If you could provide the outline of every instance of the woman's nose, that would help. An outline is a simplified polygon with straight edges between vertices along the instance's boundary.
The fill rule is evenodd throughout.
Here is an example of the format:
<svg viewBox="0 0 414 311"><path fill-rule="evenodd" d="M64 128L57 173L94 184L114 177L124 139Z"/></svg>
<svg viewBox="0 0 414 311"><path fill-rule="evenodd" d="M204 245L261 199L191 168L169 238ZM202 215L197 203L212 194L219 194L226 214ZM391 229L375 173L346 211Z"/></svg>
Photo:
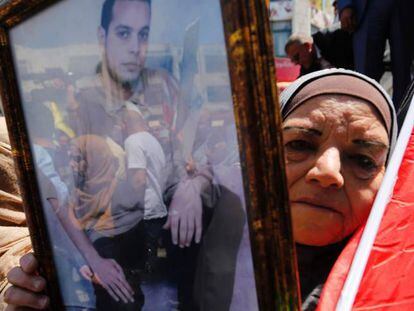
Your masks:
<svg viewBox="0 0 414 311"><path fill-rule="evenodd" d="M317 158L313 166L309 171L306 176L306 181L311 182L315 182L319 183L322 187L326 188L330 187L339 188L343 187L344 183L344 178L341 172L341 159L339 150L336 148L328 148L320 153Z"/></svg>

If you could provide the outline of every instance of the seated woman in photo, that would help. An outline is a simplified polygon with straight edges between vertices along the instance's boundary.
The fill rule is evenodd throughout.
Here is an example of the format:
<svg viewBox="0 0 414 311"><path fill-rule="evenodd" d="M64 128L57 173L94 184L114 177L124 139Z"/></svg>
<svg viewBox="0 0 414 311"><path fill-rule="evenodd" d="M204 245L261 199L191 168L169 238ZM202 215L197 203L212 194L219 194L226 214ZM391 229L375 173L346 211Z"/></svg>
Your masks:
<svg viewBox="0 0 414 311"><path fill-rule="evenodd" d="M297 244L298 264L303 305L302 310L312 310L316 307L322 287L336 259L352 234L365 223L383 178L389 157L396 139L397 128L396 119L391 100L379 84L363 75L350 71L338 69L328 69L304 76L292 84L281 96L283 122L282 127L285 150L287 182L291 208L294 238ZM14 285L6 293L6 299L10 304L36 307L43 295L33 293L32 283L35 277L22 265L19 276L11 279ZM24 259L34 265L35 258L31 256Z"/></svg>
<svg viewBox="0 0 414 311"><path fill-rule="evenodd" d="M115 177L119 164L118 158L113 154L107 141L104 137L93 135L83 135L73 140L70 151L71 165L74 174L75 188L71 196L69 207L73 216L73 220L84 232L97 253L89 260L89 249L83 252L91 268L89 275L97 277L101 280L106 278L105 273L114 265L118 271L116 279L112 286L106 286L105 282L95 282L96 306L97 310L138 310L143 306L144 298L140 286L139 272L142 268L144 257L144 229L142 221L144 214L144 209L141 203L143 195L136 191L128 184L127 180Z"/></svg>

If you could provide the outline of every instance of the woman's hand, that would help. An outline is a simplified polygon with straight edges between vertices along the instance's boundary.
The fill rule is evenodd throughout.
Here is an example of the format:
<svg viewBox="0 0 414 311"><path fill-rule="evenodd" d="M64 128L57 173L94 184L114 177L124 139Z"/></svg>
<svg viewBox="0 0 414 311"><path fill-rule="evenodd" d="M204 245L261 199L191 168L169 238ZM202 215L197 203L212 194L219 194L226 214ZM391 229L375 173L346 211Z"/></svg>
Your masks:
<svg viewBox="0 0 414 311"><path fill-rule="evenodd" d="M90 268L87 266L82 267L81 270L82 275L93 282L100 285L106 289L107 291L115 301L119 301L120 299L125 303L134 302L134 297L133 299L134 291L133 290L127 281L123 272L123 270L115 260L111 259L107 259L100 257L98 257L90 261Z"/></svg>
<svg viewBox="0 0 414 311"><path fill-rule="evenodd" d="M49 304L49 298L41 293L46 287L46 283L45 279L37 275L38 263L33 254L27 254L20 259L20 267L15 267L9 271L7 276L8 280L13 286L7 289L4 295L4 300L8 304L6 311L18 310L21 307L27 307L39 310L45 309Z"/></svg>

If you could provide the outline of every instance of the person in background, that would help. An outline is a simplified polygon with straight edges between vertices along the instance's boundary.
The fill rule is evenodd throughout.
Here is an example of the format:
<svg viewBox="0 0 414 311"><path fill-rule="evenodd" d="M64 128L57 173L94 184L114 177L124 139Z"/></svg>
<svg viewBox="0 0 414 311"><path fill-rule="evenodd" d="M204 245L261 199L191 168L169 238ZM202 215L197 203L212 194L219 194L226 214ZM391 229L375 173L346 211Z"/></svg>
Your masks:
<svg viewBox="0 0 414 311"><path fill-rule="evenodd" d="M412 15L414 8L414 2L410 0L337 0L337 5L342 29L353 34L353 48L355 60L355 70L368 76L378 81L380 80L384 72L383 58L387 40L389 41L391 56L391 68L393 79L393 101L397 111L407 87L411 79L410 72L413 55L412 44L413 46L412 30L414 25Z"/></svg>
<svg viewBox="0 0 414 311"><path fill-rule="evenodd" d="M301 66L300 76L319 70L333 67L338 68L353 69L354 65L353 61L352 38L350 34L336 27L317 32L311 36L307 36L302 34L293 34L288 40L285 46L285 52L293 63Z"/></svg>

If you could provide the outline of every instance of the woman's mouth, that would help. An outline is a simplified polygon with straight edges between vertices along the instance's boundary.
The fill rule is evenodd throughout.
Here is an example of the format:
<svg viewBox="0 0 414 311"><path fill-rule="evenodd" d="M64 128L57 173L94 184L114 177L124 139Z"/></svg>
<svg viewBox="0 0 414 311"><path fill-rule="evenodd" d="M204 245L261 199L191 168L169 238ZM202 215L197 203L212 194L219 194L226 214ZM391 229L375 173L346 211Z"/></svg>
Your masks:
<svg viewBox="0 0 414 311"><path fill-rule="evenodd" d="M338 208L337 208L331 204L320 200L306 198L302 198L300 199L291 201L292 204L300 204L305 205L308 207L317 209L326 210L331 212L340 213Z"/></svg>

